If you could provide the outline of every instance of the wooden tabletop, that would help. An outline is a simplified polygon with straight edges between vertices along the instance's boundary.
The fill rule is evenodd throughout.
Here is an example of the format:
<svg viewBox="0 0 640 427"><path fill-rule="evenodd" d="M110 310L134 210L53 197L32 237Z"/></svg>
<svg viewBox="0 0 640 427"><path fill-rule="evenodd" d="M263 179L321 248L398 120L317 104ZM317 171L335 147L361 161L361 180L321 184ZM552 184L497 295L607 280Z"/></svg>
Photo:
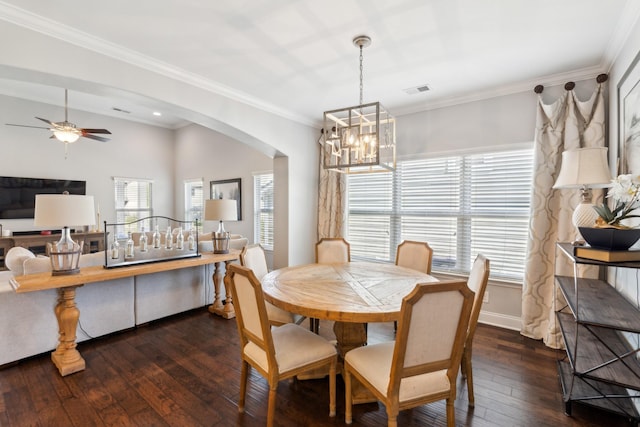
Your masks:
<svg viewBox="0 0 640 427"><path fill-rule="evenodd" d="M29 292L83 285L91 283L165 271L235 260L239 258L239 251L231 251L227 254L202 253L199 257L184 258L166 261L142 264L107 269L102 266L96 266L81 268L80 273L68 275L52 276L50 272L18 276L9 280L17 293Z"/></svg>
<svg viewBox="0 0 640 427"><path fill-rule="evenodd" d="M314 318L345 322L357 322L361 323L394 321L399 319L402 299L419 283L438 282L434 277L417 271L387 263L352 262L340 264L311 264L280 269L267 274L262 281L263 290L267 301L285 310Z"/></svg>

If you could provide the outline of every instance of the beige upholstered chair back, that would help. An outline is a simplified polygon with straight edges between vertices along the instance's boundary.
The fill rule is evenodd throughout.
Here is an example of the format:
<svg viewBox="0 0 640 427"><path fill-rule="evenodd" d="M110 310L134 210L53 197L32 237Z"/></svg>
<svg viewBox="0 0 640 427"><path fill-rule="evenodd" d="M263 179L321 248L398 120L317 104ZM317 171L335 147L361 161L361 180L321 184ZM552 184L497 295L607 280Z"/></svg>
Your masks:
<svg viewBox="0 0 640 427"><path fill-rule="evenodd" d="M470 317L468 335L467 339L469 343L473 338L481 309L482 304L490 273L490 263L488 259L479 253L474 262L467 282L469 289L475 293L474 301L472 311Z"/></svg>
<svg viewBox="0 0 640 427"><path fill-rule="evenodd" d="M268 268L264 251L260 244L254 244L245 246L240 254L240 264L252 270L257 278L260 282L264 276L268 273Z"/></svg>
<svg viewBox="0 0 640 427"><path fill-rule="evenodd" d="M419 271L427 274L431 273L433 250L426 242L404 240L397 248L396 259L395 261L396 265Z"/></svg>
<svg viewBox="0 0 640 427"><path fill-rule="evenodd" d="M316 244L316 263L325 264L350 262L350 244L343 238L323 238L318 242Z"/></svg>
<svg viewBox="0 0 640 427"><path fill-rule="evenodd" d="M245 267L234 264L228 264L231 286L231 292L235 309L239 333L244 351L250 346L258 347L257 351L265 353L265 358L270 361L269 366L275 365L275 353L262 290L260 282L251 270Z"/></svg>
<svg viewBox="0 0 640 427"><path fill-rule="evenodd" d="M400 401L403 400L400 388L401 381L411 381L410 377L446 369L450 381L455 382L463 350L473 298L473 294L468 288L465 282L457 281L453 282L440 282L436 284L420 284L403 300L401 314L397 332L388 393L390 395L400 393Z"/></svg>

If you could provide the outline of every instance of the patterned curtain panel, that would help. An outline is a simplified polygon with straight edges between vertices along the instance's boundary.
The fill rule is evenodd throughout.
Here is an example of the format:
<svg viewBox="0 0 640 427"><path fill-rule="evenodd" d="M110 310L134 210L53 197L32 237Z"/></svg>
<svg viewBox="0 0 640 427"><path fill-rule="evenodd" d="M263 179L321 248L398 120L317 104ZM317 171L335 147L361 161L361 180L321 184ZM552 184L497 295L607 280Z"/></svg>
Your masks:
<svg viewBox="0 0 640 427"><path fill-rule="evenodd" d="M525 271L522 305L522 334L535 339L543 339L546 345L555 348L563 346L553 310L553 299L562 297L554 294L554 274L573 275L573 267L564 256L556 253L555 242L569 242L578 238L578 231L572 223L572 213L580 199L580 190L567 189L557 190L552 189L560 169L562 151L583 147L602 147L605 143L605 104L602 85L598 85L590 99L584 102L578 100L573 90L567 91L552 104L544 104L540 95L538 102L534 149L534 171L527 257ZM602 196L602 190L594 191L594 203L598 203ZM595 270L581 271L581 276L593 276Z"/></svg>
<svg viewBox="0 0 640 427"><path fill-rule="evenodd" d="M344 237L346 210L346 178L345 174L324 169L324 150L320 148L319 180L318 199L318 216L317 239L339 237Z"/></svg>

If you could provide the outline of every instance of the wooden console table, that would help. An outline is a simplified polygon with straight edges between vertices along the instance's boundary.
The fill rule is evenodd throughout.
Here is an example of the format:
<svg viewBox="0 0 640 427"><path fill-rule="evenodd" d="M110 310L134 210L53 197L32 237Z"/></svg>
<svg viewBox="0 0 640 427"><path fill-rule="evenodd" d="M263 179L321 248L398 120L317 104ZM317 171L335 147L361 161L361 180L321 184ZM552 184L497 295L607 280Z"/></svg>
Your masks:
<svg viewBox="0 0 640 427"><path fill-rule="evenodd" d="M80 314L75 301L76 288L93 283L134 276L192 267L209 264L215 264L213 279L215 290L214 301L209 310L230 319L235 316L231 299L227 295L227 303L223 306L221 302L220 287L222 273L220 268L222 263L228 264L239 257L239 251L232 251L228 254L218 254L204 253L199 257L188 258L145 264L141 264L111 269L106 269L102 266L85 267L77 274L62 276L52 276L50 272L18 276L9 281L17 293L33 292L51 289L58 289L58 301L54 309L59 328L59 341L55 351L51 353L52 360L62 376L68 375L85 369L85 362L76 347L76 330Z"/></svg>

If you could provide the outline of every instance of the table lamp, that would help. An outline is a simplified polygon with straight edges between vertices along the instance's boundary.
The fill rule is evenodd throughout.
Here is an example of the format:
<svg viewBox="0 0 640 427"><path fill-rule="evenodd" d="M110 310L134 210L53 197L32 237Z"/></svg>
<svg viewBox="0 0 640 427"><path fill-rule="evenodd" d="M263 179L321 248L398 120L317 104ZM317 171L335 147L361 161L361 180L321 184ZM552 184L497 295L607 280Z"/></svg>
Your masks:
<svg viewBox="0 0 640 427"><path fill-rule="evenodd" d="M591 188L610 188L612 178L609 170L606 146L605 147L582 148L564 151L562 155L562 162L560 172L553 188L581 188L581 203L577 205L573 213L572 220L575 227L593 227L598 216L597 212L593 209Z"/></svg>
<svg viewBox="0 0 640 427"><path fill-rule="evenodd" d="M229 241L230 235L224 228L223 221L238 221L237 209L238 209L236 200L230 199L211 199L205 201L204 220L219 221L219 226L216 232L212 233L213 246L214 250L214 254L225 254L229 252Z"/></svg>
<svg viewBox="0 0 640 427"><path fill-rule="evenodd" d="M48 243L49 253L52 266L52 275L66 275L80 273L78 265L84 242L76 243L71 238L69 225L95 225L94 200L93 196L77 195L71 195L65 192L64 194L38 194L35 198L35 204L34 225L41 227L62 227L61 239L55 243Z"/></svg>

